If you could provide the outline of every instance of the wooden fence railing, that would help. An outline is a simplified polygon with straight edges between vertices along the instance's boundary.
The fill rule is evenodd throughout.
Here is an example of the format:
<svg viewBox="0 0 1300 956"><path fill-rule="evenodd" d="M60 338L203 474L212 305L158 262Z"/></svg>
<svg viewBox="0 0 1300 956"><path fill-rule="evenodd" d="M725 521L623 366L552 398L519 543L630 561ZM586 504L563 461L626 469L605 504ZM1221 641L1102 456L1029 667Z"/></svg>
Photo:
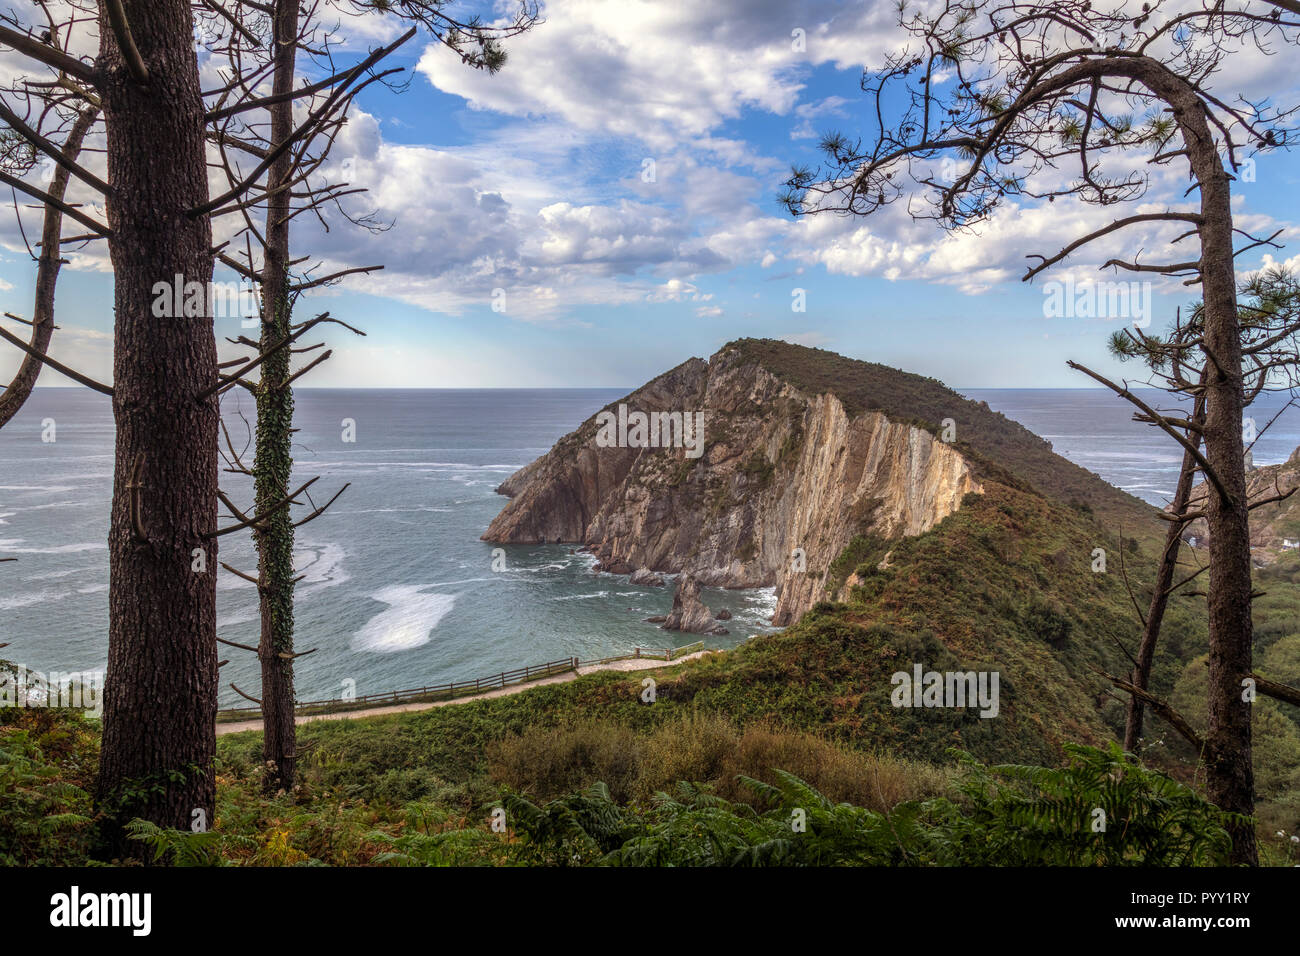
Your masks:
<svg viewBox="0 0 1300 956"><path fill-rule="evenodd" d="M635 659L671 661L704 648L704 641L683 647L655 650L635 648L634 653L593 660L580 660L575 656L538 665L531 665L472 680L453 681L442 684L375 694L362 695L347 699L332 699L301 702L294 708L299 716L323 713L342 712L382 705L433 701L471 695L509 686L531 682L582 668ZM218 722L246 719L260 715L260 706L222 708L217 715Z"/></svg>
<svg viewBox="0 0 1300 956"><path fill-rule="evenodd" d="M628 660L641 659L671 661L690 653L704 649L704 642L700 641L693 644L678 648L666 649L655 649L635 648L633 653L598 659L577 661L577 667L596 666Z"/></svg>

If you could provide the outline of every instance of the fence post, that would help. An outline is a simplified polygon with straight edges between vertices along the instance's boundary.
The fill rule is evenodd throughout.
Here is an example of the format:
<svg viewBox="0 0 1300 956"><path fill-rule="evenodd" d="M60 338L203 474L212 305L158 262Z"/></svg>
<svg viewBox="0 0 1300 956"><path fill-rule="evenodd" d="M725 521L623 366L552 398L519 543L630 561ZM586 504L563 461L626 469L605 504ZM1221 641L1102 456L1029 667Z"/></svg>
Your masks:
<svg viewBox="0 0 1300 956"><path fill-rule="evenodd" d="M634 657L639 659L641 655L639 647L634 647Z"/></svg>

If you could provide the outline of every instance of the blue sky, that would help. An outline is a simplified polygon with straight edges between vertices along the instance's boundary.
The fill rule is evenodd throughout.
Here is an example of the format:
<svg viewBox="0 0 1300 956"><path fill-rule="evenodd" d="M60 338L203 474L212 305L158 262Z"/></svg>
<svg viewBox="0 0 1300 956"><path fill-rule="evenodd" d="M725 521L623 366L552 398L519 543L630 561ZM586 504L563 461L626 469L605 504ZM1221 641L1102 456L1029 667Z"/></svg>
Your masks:
<svg viewBox="0 0 1300 956"><path fill-rule="evenodd" d="M857 221L825 216L795 222L775 201L790 164L816 161L816 136L830 127L870 135L868 100L859 90L861 70L897 43L891 4L832 2L568 0L544 6L545 23L509 43L510 60L499 76L473 73L421 36L392 60L410 72L410 88L399 94L377 87L365 93L330 162L333 175L370 188L351 208L375 210L393 229L374 237L333 215L328 235L302 216L294 242L334 267L386 263L386 271L311 296L298 313L326 310L368 331L366 339L330 332L334 358L303 382L318 387L635 386L692 355L706 356L727 340L746 335L785 338L937 377L955 387L1064 387L1091 384L1064 366L1067 358L1119 373L1104 353L1105 338L1123 319L1045 317L1043 286L1018 282L1026 253L1054 251L1110 214L1065 204L1006 208L980 235L951 236L899 214ZM101 252L75 257L60 281L54 355L94 375L109 377L111 279ZM1278 262L1297 255L1294 224L1300 220L1297 156L1277 154L1258 159L1254 182L1238 184L1236 214L1251 229L1287 228L1291 246L1273 254ZM1221 79L1221 86L1281 94L1300 85L1296 59L1241 57ZM5 228L0 288L9 312L29 313L33 270L11 221ZM397 25L382 19L343 22L354 54L397 33ZM1173 284L1154 290L1155 326L1191 297ZM1102 250L1046 277L1094 274ZM1163 204L1183 188L1172 179L1155 181L1149 201ZM221 318L218 335L238 335L238 321ZM17 360L0 352L0 376ZM795 50L794 30L804 30L806 48ZM34 211L25 218L28 236L38 229ZM790 308L802 288L807 311ZM41 384L66 384L47 371Z"/></svg>

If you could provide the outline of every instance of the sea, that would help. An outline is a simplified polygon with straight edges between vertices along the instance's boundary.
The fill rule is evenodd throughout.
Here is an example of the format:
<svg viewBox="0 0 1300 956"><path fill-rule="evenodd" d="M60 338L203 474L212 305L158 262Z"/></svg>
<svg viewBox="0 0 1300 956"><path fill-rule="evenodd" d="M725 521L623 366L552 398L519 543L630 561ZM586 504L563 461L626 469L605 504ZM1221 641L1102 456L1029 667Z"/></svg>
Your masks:
<svg viewBox="0 0 1300 956"><path fill-rule="evenodd" d="M673 589L630 586L625 577L593 573L593 558L567 545L510 546L498 551L478 538L507 501L494 490L511 473L539 456L593 413L632 389L298 390L295 481L319 475L311 496L320 505L346 483L349 487L324 515L298 530L296 628L298 650L318 649L295 668L299 700L338 698L347 686L360 695L423 687L571 657L590 659L691 644L700 638L663 631L644 618L669 612ZM112 414L106 397L82 389L40 388L0 434L0 556L19 560L0 564L0 645L0 657L42 672L100 671L107 659L108 581L107 528L113 464ZM1158 430L1132 421L1131 408L1102 389L966 389L963 394L1005 414L1052 443L1055 451L1151 504L1164 504L1175 485L1182 452ZM728 635L703 638L710 647L727 647L770 629L774 591L704 589L705 604L732 612ZM1300 443L1300 414L1277 395L1265 395L1251 408L1259 430L1281 411L1253 448L1255 464L1283 462ZM218 634L233 642L257 644L258 616L255 586L231 573L218 572ZM222 706L244 705L231 683L255 694L260 678L254 654L222 645ZM235 448L251 462L254 408L248 395L230 393L222 413ZM249 534L240 532L221 538L220 560L253 575L257 566ZM223 490L244 510L251 505L248 479L223 473ZM1163 393L1151 391L1149 401L1170 406Z"/></svg>

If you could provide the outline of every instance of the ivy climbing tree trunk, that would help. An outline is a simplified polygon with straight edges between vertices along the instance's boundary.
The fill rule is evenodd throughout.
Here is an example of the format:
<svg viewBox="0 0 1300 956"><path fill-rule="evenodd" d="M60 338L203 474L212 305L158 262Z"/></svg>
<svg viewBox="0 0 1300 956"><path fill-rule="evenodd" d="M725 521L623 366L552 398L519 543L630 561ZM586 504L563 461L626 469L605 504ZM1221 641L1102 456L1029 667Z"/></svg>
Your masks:
<svg viewBox="0 0 1300 956"><path fill-rule="evenodd" d="M97 87L106 127L109 245L114 274L114 410L116 441L110 528L109 646L97 804L106 815L109 853L140 856L143 848L124 834L122 824L137 816L162 826L188 829L213 819L217 670L215 601L218 399L198 395L218 380L213 324L205 293L195 314L175 314L178 280L206 293L211 280L213 261L209 216L191 212L207 201L204 112L188 0L124 0L120 6L101 4ZM124 14L133 40L124 56L109 13Z"/></svg>
<svg viewBox="0 0 1300 956"><path fill-rule="evenodd" d="M289 276L290 191L286 185L294 175L293 152L289 149L269 169L262 286L262 324L259 350L266 355L257 392L256 449L254 463L256 514L265 514L290 493L294 399L289 381L291 348L272 349L291 334L292 303ZM295 777L296 741L293 661L294 631L294 527L290 508L284 506L270 515L254 533L258 552L261 625L259 652L262 676L264 790L269 793L292 788ZM272 148L287 140L294 132L292 92L295 70L299 14L298 0L276 0L274 23L276 58L272 93L286 98L270 107Z"/></svg>

